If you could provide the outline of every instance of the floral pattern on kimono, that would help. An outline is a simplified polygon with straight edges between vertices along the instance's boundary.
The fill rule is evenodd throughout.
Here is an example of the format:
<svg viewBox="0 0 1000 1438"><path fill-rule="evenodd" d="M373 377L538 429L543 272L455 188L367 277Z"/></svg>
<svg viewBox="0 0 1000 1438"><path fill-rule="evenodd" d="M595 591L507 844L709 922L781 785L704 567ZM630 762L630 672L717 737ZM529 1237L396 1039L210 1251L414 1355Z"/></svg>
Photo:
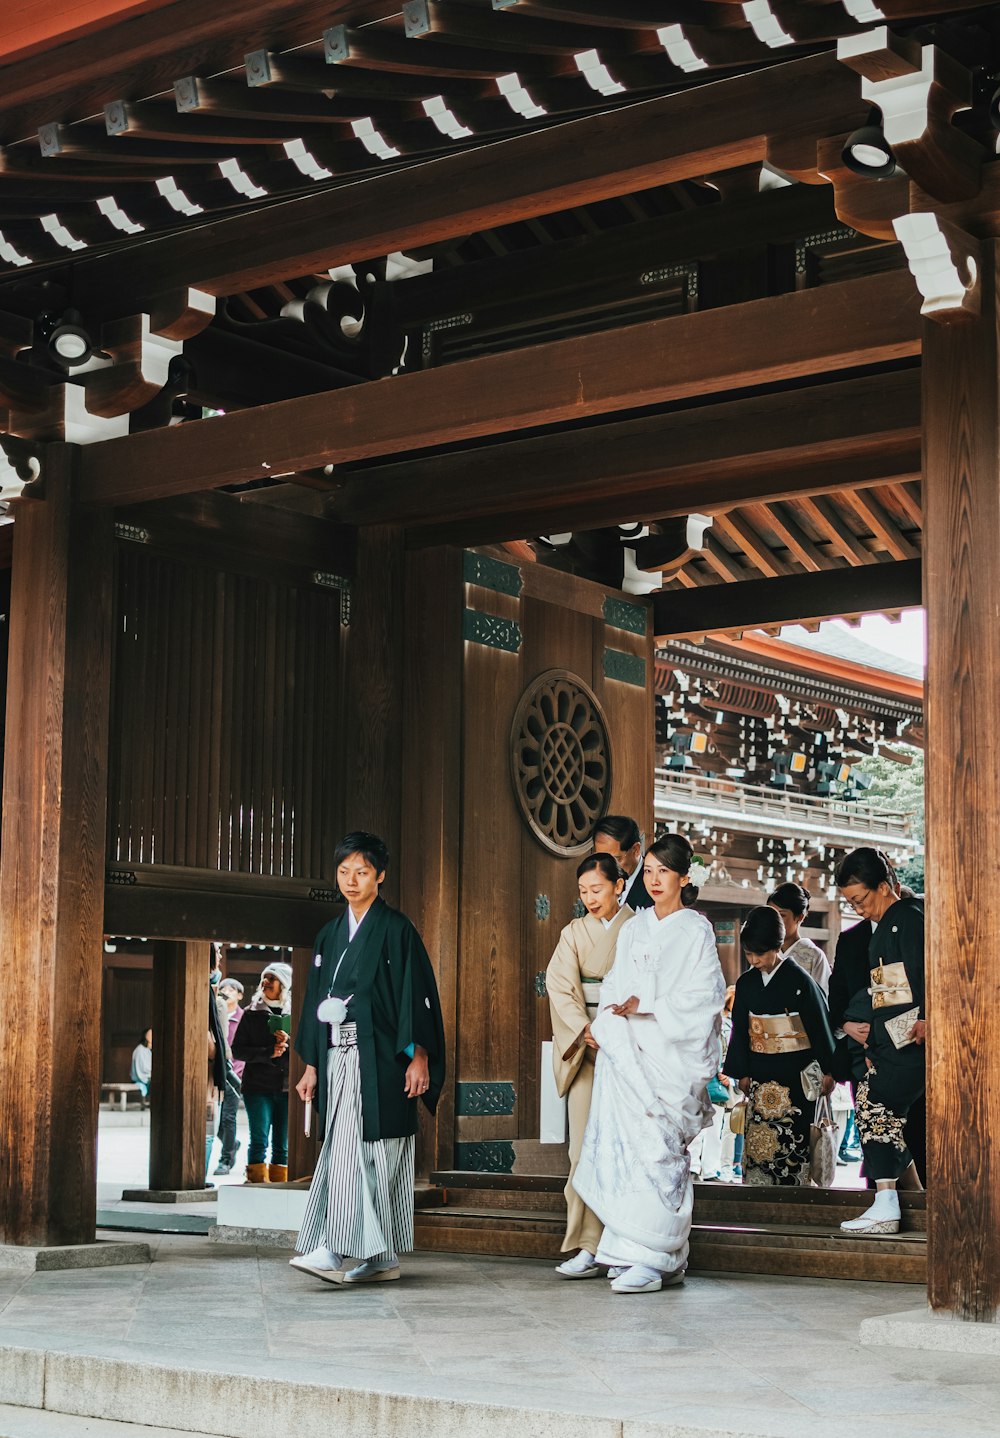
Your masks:
<svg viewBox="0 0 1000 1438"><path fill-rule="evenodd" d="M745 1130L744 1159L744 1184L761 1186L788 1186L805 1182L810 1161L809 1128L802 1109L793 1104L789 1088L772 1080L760 1082L751 1080Z"/></svg>
<svg viewBox="0 0 1000 1438"><path fill-rule="evenodd" d="M904 1132L905 1117L900 1117L885 1104L871 1098L869 1080L867 1076L858 1086L856 1092L856 1120L862 1143L887 1143L902 1154L907 1148Z"/></svg>

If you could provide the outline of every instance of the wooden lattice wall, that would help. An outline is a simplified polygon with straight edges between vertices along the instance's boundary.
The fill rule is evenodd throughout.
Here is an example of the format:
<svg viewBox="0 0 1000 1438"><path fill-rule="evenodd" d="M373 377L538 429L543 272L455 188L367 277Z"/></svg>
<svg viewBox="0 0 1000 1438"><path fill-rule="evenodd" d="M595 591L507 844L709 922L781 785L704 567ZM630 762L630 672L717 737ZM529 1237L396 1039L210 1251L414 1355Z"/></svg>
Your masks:
<svg viewBox="0 0 1000 1438"><path fill-rule="evenodd" d="M151 864L231 874L322 880L329 872L339 785L332 738L339 728L341 619L339 592L312 584L267 578L161 556L141 545L125 542L117 554L115 645L113 664L108 832L108 863L134 866Z"/></svg>

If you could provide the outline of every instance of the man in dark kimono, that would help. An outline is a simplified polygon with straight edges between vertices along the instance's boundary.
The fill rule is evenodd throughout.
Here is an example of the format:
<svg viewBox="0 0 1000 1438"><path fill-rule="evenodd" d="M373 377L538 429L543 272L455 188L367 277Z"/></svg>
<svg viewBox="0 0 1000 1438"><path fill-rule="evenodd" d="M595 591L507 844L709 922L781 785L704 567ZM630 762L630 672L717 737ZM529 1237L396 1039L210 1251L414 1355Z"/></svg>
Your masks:
<svg viewBox="0 0 1000 1438"><path fill-rule="evenodd" d="M330 1283L353 1284L399 1278L399 1254L413 1247L414 1154L418 1099L433 1112L444 1080L444 1034L436 983L428 955L411 921L378 898L389 856L382 840L370 833L349 833L335 850L336 877L348 909L319 932L295 1046L307 1067L296 1089L304 1102L314 1101L325 1135L292 1266ZM347 1255L361 1262L344 1268Z"/></svg>
<svg viewBox="0 0 1000 1438"><path fill-rule="evenodd" d="M618 905L622 907L627 903L636 912L653 906L653 901L646 889L643 874L643 849L641 832L635 820L627 816L607 815L594 828L592 836L595 853L607 853L617 861L625 879L625 886Z"/></svg>

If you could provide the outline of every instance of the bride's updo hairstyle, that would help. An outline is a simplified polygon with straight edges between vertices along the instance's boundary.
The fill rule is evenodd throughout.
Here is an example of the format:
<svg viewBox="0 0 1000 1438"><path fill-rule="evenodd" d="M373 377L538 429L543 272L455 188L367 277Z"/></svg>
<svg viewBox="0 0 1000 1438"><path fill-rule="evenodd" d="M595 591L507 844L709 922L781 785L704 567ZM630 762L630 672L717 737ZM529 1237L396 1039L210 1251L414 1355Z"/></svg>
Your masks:
<svg viewBox="0 0 1000 1438"><path fill-rule="evenodd" d="M689 872L693 861L694 853L692 846L686 838L677 834L666 834L659 839L647 850L647 856L651 856L668 869L682 876L686 876ZM699 890L694 884L688 882L682 887L680 896L682 904L687 907L693 906L697 901Z"/></svg>

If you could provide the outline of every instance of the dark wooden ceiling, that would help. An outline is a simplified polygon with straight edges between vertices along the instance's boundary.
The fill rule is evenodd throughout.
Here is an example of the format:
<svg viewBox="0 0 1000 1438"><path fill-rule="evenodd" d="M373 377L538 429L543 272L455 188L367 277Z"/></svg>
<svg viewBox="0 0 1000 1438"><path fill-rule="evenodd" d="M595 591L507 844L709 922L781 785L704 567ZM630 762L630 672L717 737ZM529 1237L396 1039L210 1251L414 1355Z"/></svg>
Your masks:
<svg viewBox="0 0 1000 1438"><path fill-rule="evenodd" d="M916 0L883 0L880 8L851 0L814 4L791 0L615 0L409 0L398 10L363 0L325 7L270 3L200 6L183 1L114 29L112 43L101 33L0 69L0 276L61 263L243 210L261 209L304 191L331 188L562 122L822 49L884 16L895 25L925 24L970 7ZM996 7L971 7L985 16Z"/></svg>

